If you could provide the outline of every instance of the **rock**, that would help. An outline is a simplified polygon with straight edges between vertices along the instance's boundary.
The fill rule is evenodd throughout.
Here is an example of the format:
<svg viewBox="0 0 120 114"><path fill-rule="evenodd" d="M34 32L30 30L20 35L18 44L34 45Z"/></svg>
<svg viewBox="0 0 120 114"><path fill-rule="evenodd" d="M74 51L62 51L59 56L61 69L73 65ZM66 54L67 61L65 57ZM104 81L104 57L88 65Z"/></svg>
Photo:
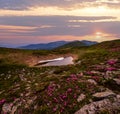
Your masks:
<svg viewBox="0 0 120 114"><path fill-rule="evenodd" d="M116 99L120 99L120 95L115 96L118 98Z"/></svg>
<svg viewBox="0 0 120 114"><path fill-rule="evenodd" d="M5 113L10 113L12 109L13 104L11 103L5 103L2 108L2 111Z"/></svg>
<svg viewBox="0 0 120 114"><path fill-rule="evenodd" d="M22 98L24 94L22 93L20 93L20 95Z"/></svg>
<svg viewBox="0 0 120 114"><path fill-rule="evenodd" d="M82 94L78 97L77 101L79 102L85 99L86 96L83 94Z"/></svg>
<svg viewBox="0 0 120 114"><path fill-rule="evenodd" d="M29 90L30 90L30 87L27 87L24 89Z"/></svg>
<svg viewBox="0 0 120 114"><path fill-rule="evenodd" d="M10 114L17 114L14 112L16 112L19 106L21 106L21 104L23 103L19 102L18 103L16 102L20 100L18 99L17 98L15 102L14 100L14 106L13 106Z"/></svg>
<svg viewBox="0 0 120 114"><path fill-rule="evenodd" d="M48 74L52 74L56 71L54 70L52 70L48 72Z"/></svg>
<svg viewBox="0 0 120 114"><path fill-rule="evenodd" d="M11 114L15 114L16 111L18 107L17 106L13 106L11 113Z"/></svg>
<svg viewBox="0 0 120 114"><path fill-rule="evenodd" d="M38 86L40 84L36 83L35 82L35 86Z"/></svg>
<svg viewBox="0 0 120 114"><path fill-rule="evenodd" d="M34 105L34 110L36 110L38 106L36 105Z"/></svg>
<svg viewBox="0 0 120 114"><path fill-rule="evenodd" d="M31 82L32 81L28 81L29 85Z"/></svg>
<svg viewBox="0 0 120 114"><path fill-rule="evenodd" d="M106 71L105 75L104 76L105 79L112 79L112 74L113 76L112 71Z"/></svg>
<svg viewBox="0 0 120 114"><path fill-rule="evenodd" d="M110 105L110 103L108 99L105 99L105 100L91 103L82 107L80 110L75 113L76 114L95 114L96 112L96 108L100 108L98 109L102 108L100 109L104 108L105 105Z"/></svg>
<svg viewBox="0 0 120 114"><path fill-rule="evenodd" d="M105 92L100 92L93 94L93 97L97 99L103 99L109 97L117 95L110 90L106 90Z"/></svg>
<svg viewBox="0 0 120 114"><path fill-rule="evenodd" d="M78 64L80 65L81 64L81 60L80 60L75 64L79 65Z"/></svg>
<svg viewBox="0 0 120 114"><path fill-rule="evenodd" d="M97 85L97 82L96 81L92 79L90 79L86 80L92 84Z"/></svg>
<svg viewBox="0 0 120 114"><path fill-rule="evenodd" d="M33 100L29 99L28 101L27 99L27 102L29 105L33 103Z"/></svg>
<svg viewBox="0 0 120 114"><path fill-rule="evenodd" d="M30 95L32 93L29 92L25 94L26 97Z"/></svg>
<svg viewBox="0 0 120 114"><path fill-rule="evenodd" d="M115 84L120 85L120 79L116 79L118 78L114 79L113 80L117 83Z"/></svg>
<svg viewBox="0 0 120 114"><path fill-rule="evenodd" d="M1 95L5 90L1 91L0 92Z"/></svg>
<svg viewBox="0 0 120 114"><path fill-rule="evenodd" d="M110 99L106 99L99 101L93 102L84 106L79 110L76 112L74 113L77 114L97 114L107 109L107 110L109 113L110 114L114 114L114 110L115 111L120 109L120 98L115 97L114 101L108 100ZM116 114L118 114L117 112Z"/></svg>

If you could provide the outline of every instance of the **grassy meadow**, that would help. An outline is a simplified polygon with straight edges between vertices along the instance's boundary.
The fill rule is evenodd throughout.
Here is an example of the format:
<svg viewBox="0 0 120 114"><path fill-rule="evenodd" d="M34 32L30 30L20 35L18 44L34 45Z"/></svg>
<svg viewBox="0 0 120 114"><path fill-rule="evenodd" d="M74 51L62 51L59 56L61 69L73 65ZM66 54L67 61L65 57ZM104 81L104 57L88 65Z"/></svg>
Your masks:
<svg viewBox="0 0 120 114"><path fill-rule="evenodd" d="M47 50L24 50L16 49L0 48L0 108L1 114L7 114L11 113L20 114L72 114L74 113L85 105L95 101L98 101L92 96L97 92L101 92L106 90L106 88L110 89L116 94L120 94L120 89L118 85L113 81L114 78L120 79L120 41L109 41L111 42L106 42L98 44L88 47L69 47L58 49L46 51ZM75 63L74 65L60 66L38 67L33 66L40 60L54 58L56 57L67 56L69 55L73 56ZM111 111L105 110L99 111L99 114L111 114ZM120 109L113 109L112 111L116 114L120 113ZM83 100L78 99L80 95L84 96ZM89 82L90 79L94 80L96 84Z"/></svg>

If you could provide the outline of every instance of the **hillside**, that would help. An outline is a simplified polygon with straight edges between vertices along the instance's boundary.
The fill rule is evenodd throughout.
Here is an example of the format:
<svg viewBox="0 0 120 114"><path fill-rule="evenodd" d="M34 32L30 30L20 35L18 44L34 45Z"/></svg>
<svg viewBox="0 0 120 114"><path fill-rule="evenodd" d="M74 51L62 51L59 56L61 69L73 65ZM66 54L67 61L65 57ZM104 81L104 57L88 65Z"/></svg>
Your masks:
<svg viewBox="0 0 120 114"><path fill-rule="evenodd" d="M1 114L7 113L10 114L88 114L119 114L120 112L120 55L119 40L114 41L104 42L94 46L74 48L67 47L67 49L63 48L52 50L24 50L16 49L0 48L0 110ZM71 65L63 66L35 67L34 64L39 60L49 59L64 56L69 56L69 55L74 57L75 64ZM34 61L32 65L30 63ZM114 50L110 50L114 48Z"/></svg>
<svg viewBox="0 0 120 114"><path fill-rule="evenodd" d="M75 41L71 42L57 48L72 48L77 47L88 46L86 44L80 41Z"/></svg>
<svg viewBox="0 0 120 114"><path fill-rule="evenodd" d="M50 50L56 48L65 44L69 42L66 41L58 41L54 42L46 43L42 44L44 43L40 44L32 44L25 46L19 47L17 48L24 49L43 49Z"/></svg>
<svg viewBox="0 0 120 114"><path fill-rule="evenodd" d="M120 40L114 40L112 41L105 41L101 43L94 45L93 47L99 48L110 49L114 49L112 50L120 48Z"/></svg>
<svg viewBox="0 0 120 114"><path fill-rule="evenodd" d="M65 44L69 42L66 41L58 41L54 42L46 43L36 44L32 44L25 46L19 47L17 48L24 49L39 49L50 50L56 48Z"/></svg>
<svg viewBox="0 0 120 114"><path fill-rule="evenodd" d="M36 44L32 44L25 46L17 47L20 49L25 49L40 50L50 50L63 47L63 48L66 47L73 47L88 46L93 45L97 43L98 42L86 41L88 40L83 40L81 41L59 41L47 43Z"/></svg>
<svg viewBox="0 0 120 114"><path fill-rule="evenodd" d="M63 56L63 57L72 56L73 56L76 60L77 56L76 52L71 52L71 49L65 50L67 49L53 50L30 50L20 49L4 48L0 48L0 65L18 65L31 66L35 66L33 65L37 64L38 61L43 60L52 59L57 58Z"/></svg>

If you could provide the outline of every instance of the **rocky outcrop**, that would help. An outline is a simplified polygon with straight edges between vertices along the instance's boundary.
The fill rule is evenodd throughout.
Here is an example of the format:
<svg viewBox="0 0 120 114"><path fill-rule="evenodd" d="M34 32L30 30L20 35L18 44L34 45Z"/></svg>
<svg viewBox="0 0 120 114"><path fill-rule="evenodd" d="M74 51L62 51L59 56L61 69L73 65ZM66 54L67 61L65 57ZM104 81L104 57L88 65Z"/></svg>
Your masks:
<svg viewBox="0 0 120 114"><path fill-rule="evenodd" d="M85 99L86 96L83 94L82 94L78 97L77 101L79 102Z"/></svg>
<svg viewBox="0 0 120 114"><path fill-rule="evenodd" d="M97 82L96 81L92 79L88 79L87 81L92 84L97 85Z"/></svg>
<svg viewBox="0 0 120 114"><path fill-rule="evenodd" d="M113 97L113 99L111 100L107 98L103 100L99 101L93 102L84 106L79 110L76 112L74 113L77 114L101 114L99 113L106 110L109 114L116 114L115 111L120 109L120 95L115 96L117 97Z"/></svg>
<svg viewBox="0 0 120 114"><path fill-rule="evenodd" d="M116 96L116 94L110 90L107 90L103 92L100 92L93 94L94 99L99 99L97 100L101 99L105 99L104 98Z"/></svg>
<svg viewBox="0 0 120 114"><path fill-rule="evenodd" d="M120 86L120 79L114 78L116 79L112 79L116 82L116 84Z"/></svg>

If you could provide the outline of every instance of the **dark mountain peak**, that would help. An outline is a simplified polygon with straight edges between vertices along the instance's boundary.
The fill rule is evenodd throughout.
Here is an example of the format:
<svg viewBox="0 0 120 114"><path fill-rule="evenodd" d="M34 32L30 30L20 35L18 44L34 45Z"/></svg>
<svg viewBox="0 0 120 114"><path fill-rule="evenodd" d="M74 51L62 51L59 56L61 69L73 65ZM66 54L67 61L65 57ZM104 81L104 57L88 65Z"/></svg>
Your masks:
<svg viewBox="0 0 120 114"><path fill-rule="evenodd" d="M58 41L47 43L32 44L26 46L18 47L21 49L38 49L49 50L57 48L61 47L59 48L64 47L74 47L85 46L89 46L97 43L98 42L94 42L85 40L79 41L80 40L71 41L67 41L61 40L63 41Z"/></svg>
<svg viewBox="0 0 120 114"><path fill-rule="evenodd" d="M95 41L82 40L81 42L82 42L89 46L92 45L99 43Z"/></svg>
<svg viewBox="0 0 120 114"><path fill-rule="evenodd" d="M35 44L31 44L26 46L18 47L21 49L41 49L50 50L56 48L65 44L69 42L65 41L54 41L56 42L45 43Z"/></svg>
<svg viewBox="0 0 120 114"><path fill-rule="evenodd" d="M88 46L86 44L78 40L77 40L70 42L64 45L59 47L60 48L64 48L75 47Z"/></svg>

